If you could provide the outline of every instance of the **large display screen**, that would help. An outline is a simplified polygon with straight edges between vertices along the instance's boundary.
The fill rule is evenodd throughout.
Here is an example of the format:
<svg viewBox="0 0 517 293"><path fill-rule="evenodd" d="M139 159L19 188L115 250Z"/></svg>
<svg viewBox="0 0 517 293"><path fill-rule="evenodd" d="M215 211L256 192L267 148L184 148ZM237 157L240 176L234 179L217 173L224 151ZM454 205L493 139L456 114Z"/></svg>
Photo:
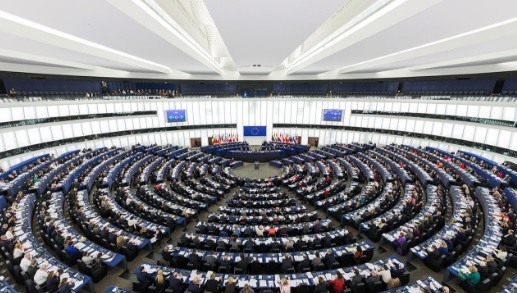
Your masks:
<svg viewBox="0 0 517 293"><path fill-rule="evenodd" d="M323 109L323 121L342 121L342 114L343 110L339 109Z"/></svg>
<svg viewBox="0 0 517 293"><path fill-rule="evenodd" d="M167 121L168 123L181 122L185 122L186 120L186 110L182 109L184 110L167 110L166 113Z"/></svg>

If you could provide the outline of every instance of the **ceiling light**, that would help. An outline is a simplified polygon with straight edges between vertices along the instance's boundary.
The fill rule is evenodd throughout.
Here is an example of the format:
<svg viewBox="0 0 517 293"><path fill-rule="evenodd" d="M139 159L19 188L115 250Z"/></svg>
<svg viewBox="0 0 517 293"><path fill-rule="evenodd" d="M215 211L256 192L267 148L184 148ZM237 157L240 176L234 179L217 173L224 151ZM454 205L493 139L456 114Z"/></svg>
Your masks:
<svg viewBox="0 0 517 293"><path fill-rule="evenodd" d="M288 57L284 62L285 69L289 69L310 58L333 46L345 38L373 21L409 0L379 0L358 14L328 36L325 39L302 54L297 56L294 58ZM303 45L299 46L300 50L297 48L293 54L299 54Z"/></svg>

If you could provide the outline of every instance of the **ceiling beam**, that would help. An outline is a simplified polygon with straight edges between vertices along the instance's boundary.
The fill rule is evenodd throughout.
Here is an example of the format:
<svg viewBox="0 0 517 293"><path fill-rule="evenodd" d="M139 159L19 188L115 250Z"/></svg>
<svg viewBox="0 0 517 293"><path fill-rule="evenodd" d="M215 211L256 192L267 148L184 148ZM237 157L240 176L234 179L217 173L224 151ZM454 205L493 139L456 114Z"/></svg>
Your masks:
<svg viewBox="0 0 517 293"><path fill-rule="evenodd" d="M382 66L411 59L448 51L460 48L467 48L473 45L487 42L491 40L495 40L505 36L510 36L514 37L517 30L517 18L515 18L478 29L415 47L365 61L338 69L339 74L354 72Z"/></svg>
<svg viewBox="0 0 517 293"><path fill-rule="evenodd" d="M181 50L211 70L218 74L224 73L217 61L197 42L171 17L164 11L160 7L158 4L151 0L106 0L106 1L141 25L145 27L150 31L169 43ZM177 13L182 13L178 9Z"/></svg>
<svg viewBox="0 0 517 293"><path fill-rule="evenodd" d="M0 48L0 56L12 58L20 60L25 60L30 62L34 62L47 64L51 66L54 65L65 67L75 68L79 69L88 70L93 70L95 66L88 65L81 63L69 61L37 55L16 51L5 49Z"/></svg>
<svg viewBox="0 0 517 293"><path fill-rule="evenodd" d="M415 71L431 69L449 67L453 67L468 66L469 63L473 63L478 62L495 60L505 58L513 58L517 61L517 50L511 49L513 50L508 50L472 56L462 58L458 58L420 65L409 67L409 69ZM494 63L503 63L501 62L491 62Z"/></svg>
<svg viewBox="0 0 517 293"><path fill-rule="evenodd" d="M165 66L101 45L39 24L2 11L0 11L0 31L9 34L54 46L88 55L110 60L156 72L164 74L170 73L171 69ZM176 73L181 74L178 70Z"/></svg>
<svg viewBox="0 0 517 293"><path fill-rule="evenodd" d="M329 37L318 43L313 45L310 49L306 48L305 51L310 53L304 54L293 60L288 64L286 69L273 75L281 74L286 75L292 74L312 64L362 41L382 31L431 7L445 0L429 0L425 1L403 0L395 0L387 4L350 27L348 27L349 21L342 23L340 27L328 33ZM335 17L338 21L340 17ZM347 27L347 29L341 29Z"/></svg>

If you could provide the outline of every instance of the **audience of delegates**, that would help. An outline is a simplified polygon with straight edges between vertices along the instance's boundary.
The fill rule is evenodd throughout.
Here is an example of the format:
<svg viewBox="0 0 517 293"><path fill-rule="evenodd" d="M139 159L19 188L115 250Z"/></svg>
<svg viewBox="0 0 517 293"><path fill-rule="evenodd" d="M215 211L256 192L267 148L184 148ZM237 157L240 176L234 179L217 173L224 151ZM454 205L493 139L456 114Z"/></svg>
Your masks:
<svg viewBox="0 0 517 293"><path fill-rule="evenodd" d="M181 209L177 211L157 209L155 214L144 206L157 208L149 203L153 197L169 198L192 194L190 200L199 202L192 209L197 212L202 203L208 206L211 199L219 199L235 183L240 188L227 203L229 208L210 215L207 223L198 222L197 233L209 235L201 240L197 234L192 237L184 235L179 239L179 246L194 247L187 257L187 267L192 270L215 271L218 266L229 269L226 273L249 274L253 258L247 254L259 251L258 240L268 240L268 252L282 253L278 271L283 274L316 271L332 268L337 261L335 253L330 248L336 247L332 226L323 220L313 217L279 186L291 188L301 200L315 194L314 199L303 201L308 204L314 204L316 200L331 198L347 186L338 184L336 168L345 167L334 158L309 163L287 166L283 175L263 181L245 179L221 172L210 173L215 168L204 162L186 164L186 170L181 170L170 186L161 183L149 188L136 184L135 193L122 179L130 166L124 166L113 182L114 199L130 211L153 219L164 224L157 216L165 215L169 212L191 219L195 215ZM21 270L37 284L46 286L49 291L70 292L74 285L61 271L49 271L47 263L38 264L17 239L13 228L17 198L24 197L22 193L13 198L11 207L4 211L4 221L0 230L2 247L6 247ZM507 200L501 187L495 187L489 191L502 212L496 216L500 219L503 236L498 250L460 273L459 277L474 286L498 271L500 265L517 247L515 231L517 217ZM153 287L156 292L162 292L169 288L183 288L192 293L207 291L214 292L256 292L248 283L240 287L232 277L223 284L212 272L203 283L199 276L190 277L187 285L179 272L168 275L161 268L150 274L142 265L136 274L137 281L146 288ZM46 209L53 191L62 188L61 180L91 156L87 156L55 174L49 190L37 199L41 207L36 211L38 217L45 225L45 233L51 236L58 247L62 248L68 257L81 260L86 266L94 268L103 265L101 253L93 255L80 251L70 236L63 235ZM370 290L381 283L387 290L401 285L401 277L407 273L403 264L386 263L376 267L365 277L357 268L347 283L340 271L331 280L319 275L313 291L343 293L349 283L352 290L362 283ZM358 219L380 217L369 229L381 229L408 221L425 204L421 201L424 191L421 182L400 204L403 208L395 212L380 213L386 204L395 200L404 189L397 174L392 179L393 191L382 194L388 199L379 206L357 214ZM338 213L352 212L374 201L386 184L382 167L391 172L393 167L381 158L382 152L370 152L372 162L361 155L356 159L372 170L371 179L360 182L366 192L348 193L339 204L343 204ZM458 224L456 236L447 235L436 241L428 250L428 258L438 258L450 255L455 248L454 243L461 243L475 232L473 228L477 215L473 191L465 184L461 186L468 205L451 221ZM147 238L162 238L158 233L141 226L137 215L124 218L124 214L113 211L108 199L110 190L102 179L122 160L135 153L128 152L126 156L114 162L101 172L93 187L107 189L100 193L99 207L121 226ZM401 230L395 240L398 246L403 246L433 225L444 226L444 216L439 211L422 217L421 223ZM398 154L430 174L435 184L439 182L437 173L423 162L407 157L407 152L390 148L394 154L386 155L408 174L410 181L418 178L406 164L397 161ZM126 236L114 235L93 224L88 226L117 250L136 249ZM84 210L73 201L79 189L84 187L91 166L76 178L69 192L73 199L70 207L81 221L84 217ZM49 157L38 161L18 171L14 170L6 176L6 183L12 182L30 170L55 158ZM359 244L350 255L354 264L362 263L367 254ZM472 168L461 161L447 158L462 170L485 182ZM293 282L283 277L276 285L281 293L289 293ZM169 246L165 246L161 254L166 263L174 265L176 260ZM49 172L56 168L58 164L33 175L29 184L36 184ZM295 260L292 255L283 252L318 250L309 257L305 253ZM239 253L237 260L231 260L228 254L218 258L218 251ZM348 244L354 241L346 229L341 229ZM500 178L505 178L497 168L490 168L491 172ZM141 173L152 161L141 164L136 173ZM444 171L445 165L438 160L435 166ZM197 254L198 250L210 251L202 258ZM364 172L354 164L355 172ZM489 167L480 161L479 167ZM318 235L309 239L307 235ZM172 172L174 164L167 171Z"/></svg>
<svg viewBox="0 0 517 293"><path fill-rule="evenodd" d="M180 95L179 91L173 90L156 90L146 89L128 90L122 89L120 90L113 90L109 91L109 95L112 96L142 96L151 95L171 97L175 97ZM108 91L106 87L106 92L102 92L105 94L108 94Z"/></svg>

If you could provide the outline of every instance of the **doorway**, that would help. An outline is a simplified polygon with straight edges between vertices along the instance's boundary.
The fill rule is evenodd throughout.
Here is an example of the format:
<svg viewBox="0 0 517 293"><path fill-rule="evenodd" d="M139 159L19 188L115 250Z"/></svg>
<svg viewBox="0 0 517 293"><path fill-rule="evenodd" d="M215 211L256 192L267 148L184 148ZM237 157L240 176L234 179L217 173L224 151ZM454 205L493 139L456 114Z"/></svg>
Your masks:
<svg viewBox="0 0 517 293"><path fill-rule="evenodd" d="M308 137L308 144L312 147L318 147L319 141L319 137Z"/></svg>
<svg viewBox="0 0 517 293"><path fill-rule="evenodd" d="M193 147L201 147L201 138L190 138L190 146Z"/></svg>

